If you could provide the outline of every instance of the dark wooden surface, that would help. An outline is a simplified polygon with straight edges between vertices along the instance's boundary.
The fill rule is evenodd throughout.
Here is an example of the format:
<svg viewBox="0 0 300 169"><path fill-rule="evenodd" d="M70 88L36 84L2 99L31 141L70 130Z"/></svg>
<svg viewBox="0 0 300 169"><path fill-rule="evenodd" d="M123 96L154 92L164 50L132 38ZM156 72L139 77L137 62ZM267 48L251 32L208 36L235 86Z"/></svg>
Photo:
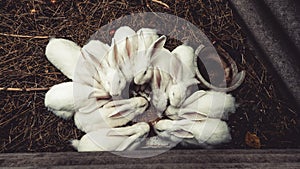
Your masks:
<svg viewBox="0 0 300 169"><path fill-rule="evenodd" d="M165 153L149 158L127 158L118 156L109 152L101 152L85 153L69 152L47 153L14 153L0 154L0 167L5 168L14 168L18 167L25 168L102 168L174 168L178 169L183 168L300 168L300 150L290 150L285 150L171 150ZM141 153L153 153L153 151L144 151Z"/></svg>
<svg viewBox="0 0 300 169"><path fill-rule="evenodd" d="M277 75L278 83L282 86L281 93L283 95L290 98L290 102L294 102L299 110L300 108L300 66L299 68L300 61L299 57L300 53L300 47L297 46L300 42L297 38L298 37L300 23L297 19L299 18L299 14L296 13L296 7L298 10L299 6L295 7L300 2L296 0L278 0L274 1L268 0L259 0L255 1L251 0L229 0L230 3L233 9L238 15L241 18L243 27L248 37L251 41L256 55L267 63L273 68ZM294 37L294 33L298 35Z"/></svg>

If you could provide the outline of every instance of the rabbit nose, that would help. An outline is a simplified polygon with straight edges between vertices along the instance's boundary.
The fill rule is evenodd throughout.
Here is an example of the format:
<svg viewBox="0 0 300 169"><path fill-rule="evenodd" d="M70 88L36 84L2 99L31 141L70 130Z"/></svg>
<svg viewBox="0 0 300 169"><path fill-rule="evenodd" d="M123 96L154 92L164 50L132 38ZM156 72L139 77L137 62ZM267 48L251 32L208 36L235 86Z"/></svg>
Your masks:
<svg viewBox="0 0 300 169"><path fill-rule="evenodd" d="M110 95L113 97L116 97L120 95L118 93L114 93Z"/></svg>

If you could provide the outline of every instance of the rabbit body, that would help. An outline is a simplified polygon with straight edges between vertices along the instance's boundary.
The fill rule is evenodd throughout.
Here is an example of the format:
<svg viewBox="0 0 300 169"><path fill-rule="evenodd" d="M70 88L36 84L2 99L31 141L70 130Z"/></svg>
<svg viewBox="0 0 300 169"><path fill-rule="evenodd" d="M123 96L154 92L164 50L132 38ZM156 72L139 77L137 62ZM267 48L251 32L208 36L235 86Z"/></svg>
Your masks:
<svg viewBox="0 0 300 169"><path fill-rule="evenodd" d="M103 106L104 104L108 102L109 94L105 91L103 89L95 88L78 83L74 82L66 82L59 84L55 85L46 93L44 102L46 107L56 115L65 119L67 119L73 116L74 112L78 111L83 112L91 112L98 108Z"/></svg>
<svg viewBox="0 0 300 169"><path fill-rule="evenodd" d="M185 45L180 45L173 50L172 53L175 57L177 57L180 62L178 62L173 65L175 69L172 69L173 80L173 84L170 88L169 93L170 104L175 107L180 107L186 98L191 92L189 88L189 87L198 83L200 82L195 78L195 72L194 57L195 57L193 48L189 46Z"/></svg>
<svg viewBox="0 0 300 169"><path fill-rule="evenodd" d="M76 112L74 118L75 123L78 129L79 129L87 133L98 129L105 128L109 128L121 126L126 124L131 121L138 115L142 114L145 110L147 108L148 104L147 100L142 97L136 97L128 99L124 100L121 100L111 101L107 103L101 108L97 109L92 112L88 113L84 113Z"/></svg>
<svg viewBox="0 0 300 169"><path fill-rule="evenodd" d="M56 85L55 85L46 93L44 103L46 107L56 115L65 119L67 119L71 117L75 111L75 104L73 92L73 83L71 82L67 82Z"/></svg>
<svg viewBox="0 0 300 169"><path fill-rule="evenodd" d="M75 70L78 59L80 55L80 49L82 48L75 43L69 40L60 38L51 38L48 44L47 43L45 54L48 60L56 67L65 75L70 79L73 79L74 70Z"/></svg>
<svg viewBox="0 0 300 169"><path fill-rule="evenodd" d="M225 92L209 91L205 91L201 90L194 93L183 102L182 106L178 108L173 106L169 106L166 111L166 115L170 118L175 120L187 118L193 120L202 120L208 117L211 118L216 118L226 120L228 119L228 114L230 113L234 113L236 109L235 99L232 95L224 93Z"/></svg>
<svg viewBox="0 0 300 169"><path fill-rule="evenodd" d="M94 151L121 151L128 150L128 151L136 149L146 137L150 129L150 128L148 124L144 122L140 122L135 124L131 126L122 127L118 128L106 128L100 129L90 132L86 134L79 140L72 140L72 144L74 148L78 150L79 152Z"/></svg>
<svg viewBox="0 0 300 169"><path fill-rule="evenodd" d="M168 139L173 142L179 143L179 142L183 141L183 144L190 144L200 146L207 148L223 143L228 143L231 139L230 132L226 122L222 121L218 119L213 119L209 118L202 121L178 120L161 120L154 125L155 130L159 136L163 138Z"/></svg>

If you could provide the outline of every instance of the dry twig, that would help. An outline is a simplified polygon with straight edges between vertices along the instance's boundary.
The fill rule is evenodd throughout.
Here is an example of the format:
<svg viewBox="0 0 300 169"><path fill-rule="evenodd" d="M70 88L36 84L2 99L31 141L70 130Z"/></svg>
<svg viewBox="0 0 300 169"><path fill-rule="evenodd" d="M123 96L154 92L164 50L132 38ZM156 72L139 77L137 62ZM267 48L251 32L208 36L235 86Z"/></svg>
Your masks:
<svg viewBox="0 0 300 169"><path fill-rule="evenodd" d="M36 36L26 35L10 34L4 33L0 33L0 35L4 36L15 37L22 38L26 38L41 39L47 39L51 37L48 36L38 36L40 35Z"/></svg>

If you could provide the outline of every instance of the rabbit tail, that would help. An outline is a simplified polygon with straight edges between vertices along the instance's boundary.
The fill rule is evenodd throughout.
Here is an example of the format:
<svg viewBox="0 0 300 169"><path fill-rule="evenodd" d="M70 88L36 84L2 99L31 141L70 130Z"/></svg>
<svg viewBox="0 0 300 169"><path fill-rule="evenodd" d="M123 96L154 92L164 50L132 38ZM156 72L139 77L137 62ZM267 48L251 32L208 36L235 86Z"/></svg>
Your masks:
<svg viewBox="0 0 300 169"><path fill-rule="evenodd" d="M70 141L72 146L73 146L77 151L80 143L80 140L75 139Z"/></svg>

